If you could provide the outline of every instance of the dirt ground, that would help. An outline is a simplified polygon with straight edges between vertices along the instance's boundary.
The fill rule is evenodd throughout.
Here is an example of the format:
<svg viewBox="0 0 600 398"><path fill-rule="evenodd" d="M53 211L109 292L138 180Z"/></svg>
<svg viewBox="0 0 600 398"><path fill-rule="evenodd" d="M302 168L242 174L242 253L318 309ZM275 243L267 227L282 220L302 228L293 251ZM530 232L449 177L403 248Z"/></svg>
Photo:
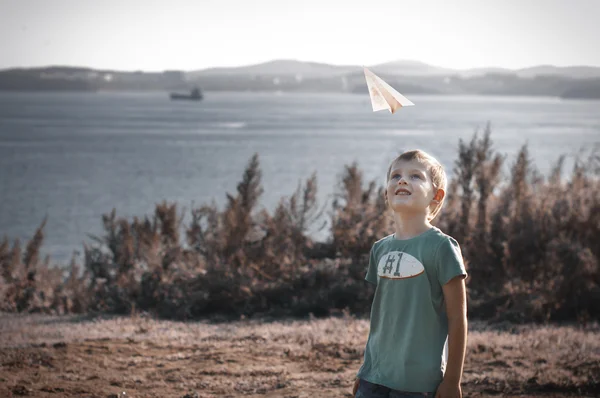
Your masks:
<svg viewBox="0 0 600 398"><path fill-rule="evenodd" d="M349 397L354 376L361 363L368 330L368 320L345 317L299 321L244 321L225 323L156 321L143 316L127 317L97 317L0 314L0 397L30 396L35 397L233 397L241 396L292 397ZM500 396L509 397L559 396L600 397L600 327L490 325L471 322L463 383L464 397Z"/></svg>

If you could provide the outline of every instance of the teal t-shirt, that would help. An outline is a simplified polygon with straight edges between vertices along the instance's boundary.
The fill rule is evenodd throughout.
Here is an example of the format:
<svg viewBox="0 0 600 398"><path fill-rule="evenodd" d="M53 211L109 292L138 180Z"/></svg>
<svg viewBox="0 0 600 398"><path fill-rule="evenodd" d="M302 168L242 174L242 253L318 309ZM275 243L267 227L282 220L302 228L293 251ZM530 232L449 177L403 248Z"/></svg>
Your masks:
<svg viewBox="0 0 600 398"><path fill-rule="evenodd" d="M393 234L376 242L371 249L368 271L365 280L376 285L370 319L370 330L364 356L364 362L357 375L361 379L397 390L412 392L434 392L442 381L447 359L445 347L448 334L448 325L442 286L458 275L467 276L459 244L452 238L435 227L420 235L406 240L398 240Z"/></svg>

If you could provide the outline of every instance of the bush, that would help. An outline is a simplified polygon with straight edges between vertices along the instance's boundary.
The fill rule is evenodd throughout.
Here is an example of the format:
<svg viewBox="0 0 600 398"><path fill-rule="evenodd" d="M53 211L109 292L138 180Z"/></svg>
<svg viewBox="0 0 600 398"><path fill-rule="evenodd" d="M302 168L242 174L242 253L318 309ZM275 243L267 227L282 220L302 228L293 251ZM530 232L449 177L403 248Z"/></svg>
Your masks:
<svg viewBox="0 0 600 398"><path fill-rule="evenodd" d="M43 242L45 219L23 251L18 239L11 245L7 237L0 244L0 311L46 313L99 312L123 314L146 310L164 318L186 319L216 316L225 318L256 315L287 316L324 315L345 311L368 315L374 288L364 281L371 244L393 231L382 190L374 181L366 183L357 164L345 166L330 214L331 236L323 242L315 242L307 232L323 219L324 210L317 202L317 177L315 173L288 197L282 198L273 213L255 210L262 194L261 173L258 155L251 157L235 195L228 195L223 211L210 204L192 210L190 225L184 226L176 204L158 203L153 215L131 220L117 217L114 209L102 218L105 233L84 246L83 265L73 259L68 267L49 268L49 259L41 260L38 253ZM486 319L505 319L518 322L564 320L600 320L600 181L600 159L594 150L587 159L577 161L568 180L562 180L564 157L560 158L548 179L541 177L529 159L527 145L520 150L507 177L501 178L506 157L494 152L489 124L481 137L477 132L469 142L460 141L453 177L449 184L446 205L435 224L460 242L470 276L467 282L471 317Z"/></svg>

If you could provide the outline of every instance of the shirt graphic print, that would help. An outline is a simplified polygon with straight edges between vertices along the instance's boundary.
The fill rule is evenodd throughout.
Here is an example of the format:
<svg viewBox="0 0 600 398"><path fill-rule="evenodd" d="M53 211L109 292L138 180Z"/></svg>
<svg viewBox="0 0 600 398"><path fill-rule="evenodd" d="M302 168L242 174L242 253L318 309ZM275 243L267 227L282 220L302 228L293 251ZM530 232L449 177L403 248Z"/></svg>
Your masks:
<svg viewBox="0 0 600 398"><path fill-rule="evenodd" d="M378 270L377 274L379 278L394 279L405 279L418 276L425 272L423 264L415 257L407 253L399 251L393 251L382 256L378 264Z"/></svg>

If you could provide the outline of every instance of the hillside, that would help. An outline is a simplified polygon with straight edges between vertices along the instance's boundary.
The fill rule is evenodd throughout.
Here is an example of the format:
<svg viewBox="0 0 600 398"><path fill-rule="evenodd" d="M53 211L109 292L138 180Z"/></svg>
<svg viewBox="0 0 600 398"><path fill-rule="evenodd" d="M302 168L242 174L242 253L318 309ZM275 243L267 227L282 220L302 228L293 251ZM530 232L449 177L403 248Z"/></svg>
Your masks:
<svg viewBox="0 0 600 398"><path fill-rule="evenodd" d="M157 72L97 70L85 68L56 67L0 70L0 91L165 91L188 90L197 85L205 91L252 91L362 93L366 90L362 67L357 65L337 65L289 60L275 60L259 64L238 67L214 68L192 71L171 71ZM460 70L443 68L416 61L400 60L368 67L404 94L443 94L553 96L567 98L600 99L600 67L584 66L560 67L544 65L514 70L492 67Z"/></svg>

